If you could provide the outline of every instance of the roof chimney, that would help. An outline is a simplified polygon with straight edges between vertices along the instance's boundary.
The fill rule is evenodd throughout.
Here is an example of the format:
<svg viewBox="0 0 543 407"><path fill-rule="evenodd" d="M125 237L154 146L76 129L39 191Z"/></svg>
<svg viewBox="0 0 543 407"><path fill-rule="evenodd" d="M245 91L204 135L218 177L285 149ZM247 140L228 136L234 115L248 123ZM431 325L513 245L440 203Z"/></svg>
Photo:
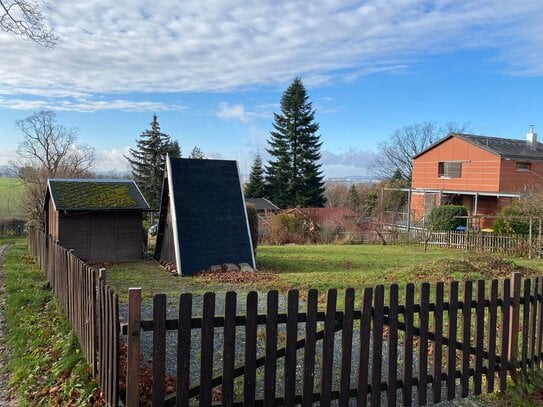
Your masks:
<svg viewBox="0 0 543 407"><path fill-rule="evenodd" d="M526 133L526 140L529 145L534 148L536 147L537 143L537 135L534 131L534 125L530 125L530 129L528 133Z"/></svg>

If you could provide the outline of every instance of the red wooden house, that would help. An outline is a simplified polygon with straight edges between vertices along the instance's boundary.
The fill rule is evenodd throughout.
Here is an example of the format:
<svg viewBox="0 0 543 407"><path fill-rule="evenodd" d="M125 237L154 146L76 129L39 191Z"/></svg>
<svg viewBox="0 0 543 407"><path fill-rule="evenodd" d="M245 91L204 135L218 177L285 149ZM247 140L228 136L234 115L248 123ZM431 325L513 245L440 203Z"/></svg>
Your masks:
<svg viewBox="0 0 543 407"><path fill-rule="evenodd" d="M493 217L501 207L510 203L512 199L517 198L534 184L540 184L543 178L543 144L537 142L536 135L531 128L525 140L510 139L464 134L451 133L414 157L413 162L411 197L410 202L413 219L422 219L435 205L450 204L464 205L468 210L469 216L481 219L472 226L484 228L493 226Z"/></svg>

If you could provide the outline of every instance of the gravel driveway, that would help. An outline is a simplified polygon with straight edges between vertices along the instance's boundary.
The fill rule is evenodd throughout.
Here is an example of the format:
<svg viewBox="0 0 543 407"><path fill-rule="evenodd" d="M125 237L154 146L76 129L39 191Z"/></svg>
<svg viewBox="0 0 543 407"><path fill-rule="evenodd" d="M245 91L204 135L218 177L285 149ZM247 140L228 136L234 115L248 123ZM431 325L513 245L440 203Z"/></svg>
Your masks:
<svg viewBox="0 0 543 407"><path fill-rule="evenodd" d="M177 331L168 331L166 342L166 372L175 377L176 373L176 361ZM202 350L200 346L200 331L195 329L192 333L191 383L199 380L200 357ZM222 365L222 356L223 342L222 329L216 327L214 346L214 373L218 374ZM341 330L335 337L333 388L339 388L339 367L341 363ZM356 388L359 352L359 333L356 328L353 333L353 345L351 386ZM144 360L150 364L152 363L152 332L142 332L141 339L141 350ZM243 362L244 336L244 327L238 327L237 331L236 348L236 365ZM303 351L299 351L297 362L297 394L302 393L303 383ZM471 397L467 399L439 403L438 406L484 406ZM320 388L320 369L322 340L317 342L315 381L315 389ZM177 298L168 298L167 317L177 319L178 311ZM264 327L258 327L257 354L263 354L265 347L265 340ZM215 315L224 315L224 295L217 295L215 303ZM196 294L193 298L193 315L201 315L202 301L203 297ZM263 394L263 368L258 368L257 373L257 396ZM152 319L152 305L143 305L142 310L142 319ZM259 293L259 313L264 313L266 308L266 293ZM244 314L245 294L238 294L238 314ZM286 312L286 296L279 295L279 313ZM388 358L382 358L382 370L384 377L388 371ZM282 359L278 359L277 377L282 378ZM126 318L127 308L125 304L120 304L121 318ZM380 355L388 355L388 345L385 339ZM284 383L277 381L277 395L282 395ZM413 388L412 404L417 406L417 390ZM398 360L403 361L403 348L400 344L398 348ZM304 336L305 324L300 324L298 336ZM413 357L413 371L416 375L417 363L416 353ZM428 404L431 405L432 391L431 386L428 386ZM279 324L278 331L284 335L285 331L284 324ZM398 367L398 378L403 374L401 361ZM386 406L386 394L382 393L382 404ZM401 389L398 393L398 406L401 406ZM305 304L300 300L300 311L305 310ZM446 399L446 389L445 386L442 390L442 395ZM322 328L322 323L320 323L317 329ZM461 389L457 388L457 396ZM240 389L242 386L242 377L240 383ZM372 356L370 350L370 362ZM371 376L371 365L369 369Z"/></svg>

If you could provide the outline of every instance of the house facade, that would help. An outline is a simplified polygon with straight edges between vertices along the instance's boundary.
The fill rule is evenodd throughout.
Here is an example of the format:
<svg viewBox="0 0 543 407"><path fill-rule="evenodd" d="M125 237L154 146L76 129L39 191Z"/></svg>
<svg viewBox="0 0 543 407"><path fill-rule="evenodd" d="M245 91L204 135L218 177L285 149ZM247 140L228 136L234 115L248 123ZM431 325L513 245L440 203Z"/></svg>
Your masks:
<svg viewBox="0 0 543 407"><path fill-rule="evenodd" d="M45 232L66 249L72 250L76 256L88 262L122 261L140 259L143 253L142 212L150 209L134 181L118 179L113 180L95 179L49 179L44 206L45 222Z"/></svg>
<svg viewBox="0 0 543 407"><path fill-rule="evenodd" d="M537 142L537 136L532 129L526 136L526 140L508 139L467 134L452 133L437 142L413 158L412 186L410 190L410 211L414 220L423 219L435 205L454 204L465 206L473 221L471 226L475 228L488 228L493 226L495 216L501 207L510 204L511 200L517 198L534 185L540 184L543 179L543 144Z"/></svg>

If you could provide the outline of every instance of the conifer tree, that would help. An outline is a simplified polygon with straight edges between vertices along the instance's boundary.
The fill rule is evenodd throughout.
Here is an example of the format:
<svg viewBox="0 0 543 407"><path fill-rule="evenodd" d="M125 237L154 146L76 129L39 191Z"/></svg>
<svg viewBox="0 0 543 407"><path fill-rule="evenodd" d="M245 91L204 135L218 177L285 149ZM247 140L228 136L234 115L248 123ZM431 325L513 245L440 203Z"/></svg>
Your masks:
<svg viewBox="0 0 543 407"><path fill-rule="evenodd" d="M180 148L176 141L172 142L169 135L161 132L157 117L155 114L151 123L151 129L144 131L136 141L137 147L129 150L130 154L126 159L130 162L133 177L150 206L154 210L159 209L163 181L166 156L169 154L174 157L180 155Z"/></svg>
<svg viewBox="0 0 543 407"><path fill-rule="evenodd" d="M260 154L257 154L254 160L252 165L248 183L245 188L245 197L250 198L260 198L264 197L264 170L262 164L262 160Z"/></svg>
<svg viewBox="0 0 543 407"><path fill-rule="evenodd" d="M352 210L357 213L360 211L361 203L361 199L359 194L354 184L350 187L348 194L346 203L348 208Z"/></svg>
<svg viewBox="0 0 543 407"><path fill-rule="evenodd" d="M204 154L199 147L195 146L191 152L189 158L194 159L203 159L205 158Z"/></svg>
<svg viewBox="0 0 543 407"><path fill-rule="evenodd" d="M320 168L320 136L316 134L320 125L314 121L315 112L300 78L296 78L284 93L281 99L281 114L274 114L274 129L271 133L268 152L272 157L266 169L267 193L274 203L281 207L323 207L325 202L323 177Z"/></svg>

